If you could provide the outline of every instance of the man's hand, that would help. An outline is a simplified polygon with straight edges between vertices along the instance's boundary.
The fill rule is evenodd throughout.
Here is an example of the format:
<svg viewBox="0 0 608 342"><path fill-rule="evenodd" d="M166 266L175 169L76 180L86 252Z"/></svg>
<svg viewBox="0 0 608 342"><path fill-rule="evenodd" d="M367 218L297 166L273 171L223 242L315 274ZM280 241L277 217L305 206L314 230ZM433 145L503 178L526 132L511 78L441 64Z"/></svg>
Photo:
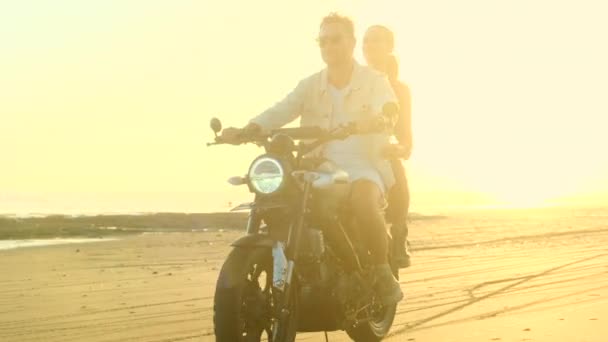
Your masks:
<svg viewBox="0 0 608 342"><path fill-rule="evenodd" d="M244 143L250 140L252 136L258 135L261 131L261 127L256 124L251 123L243 128L239 128L231 127L224 129L220 138L224 143L232 144L236 145Z"/></svg>
<svg viewBox="0 0 608 342"><path fill-rule="evenodd" d="M411 148L398 144L390 144L386 146L385 146L382 152L383 157L387 159L402 159L407 160L410 158L411 152Z"/></svg>
<svg viewBox="0 0 608 342"><path fill-rule="evenodd" d="M220 135L221 142L231 144L237 145L243 143L244 129L232 127L229 127L222 130L221 137Z"/></svg>

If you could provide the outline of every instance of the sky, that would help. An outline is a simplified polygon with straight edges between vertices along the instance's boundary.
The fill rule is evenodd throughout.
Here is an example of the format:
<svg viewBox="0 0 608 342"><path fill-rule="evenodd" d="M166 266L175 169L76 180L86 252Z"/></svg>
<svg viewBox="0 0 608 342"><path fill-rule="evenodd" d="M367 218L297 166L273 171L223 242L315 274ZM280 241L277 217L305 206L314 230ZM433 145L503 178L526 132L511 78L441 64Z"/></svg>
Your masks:
<svg viewBox="0 0 608 342"><path fill-rule="evenodd" d="M414 211L432 207L492 204L531 207L548 203L603 204L608 198L608 106L606 99L608 84L607 5L602 1L523 1L453 0L403 1L145 1L41 1L25 0L0 2L0 213L54 212L69 213L163 211L215 211L252 198L245 188L235 188L224 182L229 176L245 174L250 161L262 151L252 146L204 146L214 137L207 124L211 117L218 116L226 126L239 126L286 95L301 79L324 68L315 40L321 18L333 10L352 17L360 41L367 26L383 23L396 33L396 54L401 64L401 79L411 87L415 152L407 164ZM358 44L355 58L363 62Z"/></svg>

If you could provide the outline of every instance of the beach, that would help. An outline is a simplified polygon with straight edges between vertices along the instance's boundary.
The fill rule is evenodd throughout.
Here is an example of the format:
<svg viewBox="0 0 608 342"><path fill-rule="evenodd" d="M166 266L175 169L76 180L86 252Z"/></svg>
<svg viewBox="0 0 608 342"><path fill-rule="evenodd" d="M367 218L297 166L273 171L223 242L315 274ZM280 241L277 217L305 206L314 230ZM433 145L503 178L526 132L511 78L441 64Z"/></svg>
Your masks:
<svg viewBox="0 0 608 342"><path fill-rule="evenodd" d="M400 281L407 298L401 303L388 341L535 341L567 342L578 341L605 342L608 330L608 209L557 209L553 208L468 211L412 221L410 225L410 239L414 252L411 267L400 271ZM96 341L100 342L137 341L213 341L213 296L216 277L232 242L243 232L210 230L203 232L160 232L122 236L115 240L0 250L0 341ZM298 334L298 341L325 341L322 333ZM330 332L329 341L349 341L345 332Z"/></svg>

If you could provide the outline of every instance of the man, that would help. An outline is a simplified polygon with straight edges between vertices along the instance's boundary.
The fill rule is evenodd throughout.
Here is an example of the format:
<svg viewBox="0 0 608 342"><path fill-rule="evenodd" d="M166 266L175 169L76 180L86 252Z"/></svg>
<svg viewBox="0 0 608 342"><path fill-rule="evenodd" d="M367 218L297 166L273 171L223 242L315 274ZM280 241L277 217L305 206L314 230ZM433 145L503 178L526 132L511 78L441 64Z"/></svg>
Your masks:
<svg viewBox="0 0 608 342"><path fill-rule="evenodd" d="M238 141L243 130L269 130L280 127L300 117L302 126L319 126L323 128L332 128L345 122L364 121L380 114L385 103L397 101L390 84L385 75L370 68L358 65L352 57L355 45L354 28L351 19L335 14L331 14L322 20L318 41L323 59L327 68L301 81L297 86L286 98L253 119L244 129L230 128L224 130L223 137L230 140ZM363 236L368 243L376 279L375 288L382 301L387 304L397 303L404 297L398 282L393 275L387 259L388 243L385 230L385 222L380 207L384 200L384 193L395 183L389 162L382 158L382 150L389 142L388 134L355 135L341 141L329 142L318 153L349 173L352 184L350 204Z"/></svg>

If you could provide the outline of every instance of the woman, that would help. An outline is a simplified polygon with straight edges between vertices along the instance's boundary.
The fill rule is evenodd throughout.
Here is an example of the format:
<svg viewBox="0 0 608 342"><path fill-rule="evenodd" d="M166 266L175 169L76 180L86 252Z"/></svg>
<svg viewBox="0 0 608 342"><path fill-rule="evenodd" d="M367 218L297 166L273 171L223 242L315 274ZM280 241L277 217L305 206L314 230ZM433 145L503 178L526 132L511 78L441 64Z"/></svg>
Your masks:
<svg viewBox="0 0 608 342"><path fill-rule="evenodd" d="M410 257L407 245L408 228L407 223L407 215L409 208L409 190L404 167L399 158L408 159L411 153L412 145L411 118L411 105L409 88L405 84L398 80L398 63L396 58L393 54L394 46L394 36L392 31L382 25L373 25L366 31L363 42L363 53L369 66L386 74L399 101L400 113L394 132L399 144L391 146L386 151L391 160L394 175L397 182L389 192L389 205L387 209L387 218L392 224L392 233L397 253L397 262L401 268L410 266Z"/></svg>

